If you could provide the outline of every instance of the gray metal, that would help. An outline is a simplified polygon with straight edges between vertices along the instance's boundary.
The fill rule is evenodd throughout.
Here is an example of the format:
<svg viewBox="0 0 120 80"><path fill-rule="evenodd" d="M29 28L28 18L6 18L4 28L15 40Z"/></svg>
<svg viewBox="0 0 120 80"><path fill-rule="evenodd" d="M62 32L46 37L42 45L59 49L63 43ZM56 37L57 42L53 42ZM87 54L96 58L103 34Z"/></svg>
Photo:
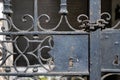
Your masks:
<svg viewBox="0 0 120 80"><path fill-rule="evenodd" d="M116 72L120 72L120 57L119 59L120 55L120 52L119 54L120 50L120 31L118 30L106 30L102 32L101 35L101 50L102 56L101 54L102 61L101 65L102 63L102 71L107 72L111 72L109 71Z"/></svg>
<svg viewBox="0 0 120 80"><path fill-rule="evenodd" d="M90 35L90 80L101 80L101 58L99 57L101 57L100 53L101 55L100 48L100 29L96 30L95 32L91 32ZM101 18L101 0L90 0L90 8L89 6L90 10L90 21L92 24L90 27L90 29L94 29L95 27L95 25L93 24L95 24L97 20Z"/></svg>
<svg viewBox="0 0 120 80"><path fill-rule="evenodd" d="M77 20L80 26L76 27L72 26L68 19L68 15L67 15L69 12L67 6L67 0L60 0L60 4L59 5L60 9L58 13L60 17L59 21L56 26L52 26L54 27L48 29L44 27L41 23L40 18L41 20L44 16L46 19L44 23L46 24L50 22L52 17L47 14L48 13L38 15L39 9L38 10L39 3L38 5L38 0L33 0L34 4L33 12L34 14L29 13L25 14L22 17L22 21L27 23L28 19L26 18L30 18L32 22L31 24L32 24L28 29L24 30L19 29L19 25L15 25L13 21L12 14L13 12L11 8L11 0L3 0L4 4L4 9L3 13L7 17L5 18L0 19L0 21L6 21L8 24L8 29L6 29L6 26L3 26L2 29L3 32L0 32L0 35L5 35L6 39L0 41L1 47L0 48L2 52L0 61L0 68L4 69L4 72L0 72L1 77L2 76L16 76L15 80L16 79L23 77L31 77L31 79L37 80L36 76L42 75L51 76L57 76L55 75L62 76L85 76L90 77L89 80L101 80L101 74L101 73L110 72L115 72L119 73L120 71L120 58L119 60L120 53L119 55L120 49L119 51L120 45L120 31L118 30L110 29L112 30L105 29L103 32L101 29L105 28L111 18L110 14L106 12L102 13L101 12L101 0L90 0L89 7L90 11L89 18L87 15L83 14L78 15ZM14 58L13 65L5 65L9 57L16 55L18 57ZM60 26L63 22L63 21L70 30L68 31L59 30ZM10 43L14 46L14 51L9 51L11 50L7 49L5 44L7 44ZM37 61L37 63L31 65L31 61L30 61L29 57L30 55L33 59ZM23 60L23 62L24 66L18 66L19 64L19 60ZM51 55L47 58L44 57L43 54L46 54ZM101 19L102 16L108 16L104 19ZM24 44L17 44L22 41L23 41ZM85 80L85 78L81 77L80 80ZM102 78L103 79L104 79L106 75L105 74ZM31 48L31 43L33 47L34 46L35 47ZM46 62L45 64L43 63Z"/></svg>
<svg viewBox="0 0 120 80"><path fill-rule="evenodd" d="M90 36L90 80L101 80L101 56L100 43L100 30L95 31L97 32L92 32Z"/></svg>
<svg viewBox="0 0 120 80"><path fill-rule="evenodd" d="M38 31L37 23L38 19L37 20L38 16L38 9L37 11L38 7L38 0L35 0L34 5L34 22L33 27L34 25L34 31Z"/></svg>
<svg viewBox="0 0 120 80"><path fill-rule="evenodd" d="M66 72L70 73L68 72L73 73L71 72L75 73L74 72L82 74L82 73L86 74L90 73L88 71L88 47L89 49L88 42L88 35L74 35L76 36L72 35L53 35L54 46L52 50L50 52L51 56L53 56L54 60L54 64L56 64L54 69L53 70L53 71L58 72Z"/></svg>
<svg viewBox="0 0 120 80"><path fill-rule="evenodd" d="M61 14L67 14L68 13L67 8L67 0L61 0L60 8L61 6L61 8L59 12Z"/></svg>
<svg viewBox="0 0 120 80"><path fill-rule="evenodd" d="M11 0L3 0L4 5L4 9L3 13L7 15L9 15L13 13L13 11L11 9L11 3L10 5Z"/></svg>

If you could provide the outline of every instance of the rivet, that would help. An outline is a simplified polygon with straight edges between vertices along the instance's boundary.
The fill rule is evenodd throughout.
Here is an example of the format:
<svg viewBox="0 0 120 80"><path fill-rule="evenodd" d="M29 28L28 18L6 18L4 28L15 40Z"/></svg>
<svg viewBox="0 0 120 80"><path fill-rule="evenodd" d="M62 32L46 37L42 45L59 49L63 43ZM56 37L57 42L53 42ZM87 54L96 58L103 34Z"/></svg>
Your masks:
<svg viewBox="0 0 120 80"><path fill-rule="evenodd" d="M94 64L92 63L94 62L90 62L90 65Z"/></svg>
<svg viewBox="0 0 120 80"><path fill-rule="evenodd" d="M5 70L6 72L10 72L11 71L10 67L6 67Z"/></svg>
<svg viewBox="0 0 120 80"><path fill-rule="evenodd" d="M117 41L116 40L115 45L119 45L119 42Z"/></svg>
<svg viewBox="0 0 120 80"><path fill-rule="evenodd" d="M105 39L109 39L109 35L108 37L106 34Z"/></svg>
<svg viewBox="0 0 120 80"><path fill-rule="evenodd" d="M35 39L39 39L39 36L37 35L33 35L34 40Z"/></svg>
<svg viewBox="0 0 120 80"><path fill-rule="evenodd" d="M6 40L10 40L11 38L11 36L10 35L6 35Z"/></svg>
<svg viewBox="0 0 120 80"><path fill-rule="evenodd" d="M38 68L36 67L34 67L33 70L33 72L38 72Z"/></svg>

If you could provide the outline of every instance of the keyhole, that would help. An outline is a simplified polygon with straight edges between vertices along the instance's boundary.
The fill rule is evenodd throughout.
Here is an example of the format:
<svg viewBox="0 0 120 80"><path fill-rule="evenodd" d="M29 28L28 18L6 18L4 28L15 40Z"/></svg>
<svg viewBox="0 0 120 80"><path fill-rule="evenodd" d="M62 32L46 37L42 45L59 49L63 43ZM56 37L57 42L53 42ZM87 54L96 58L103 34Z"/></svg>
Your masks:
<svg viewBox="0 0 120 80"><path fill-rule="evenodd" d="M69 67L73 67L73 58L69 58Z"/></svg>
<svg viewBox="0 0 120 80"><path fill-rule="evenodd" d="M114 65L118 65L119 63L119 58L117 54L115 57L115 59L113 63Z"/></svg>

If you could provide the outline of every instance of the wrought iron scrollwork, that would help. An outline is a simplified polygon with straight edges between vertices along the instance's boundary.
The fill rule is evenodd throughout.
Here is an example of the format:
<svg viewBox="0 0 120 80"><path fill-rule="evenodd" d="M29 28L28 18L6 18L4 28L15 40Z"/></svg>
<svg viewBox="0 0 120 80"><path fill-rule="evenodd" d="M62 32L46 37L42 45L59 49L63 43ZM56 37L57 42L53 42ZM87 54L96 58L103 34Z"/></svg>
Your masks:
<svg viewBox="0 0 120 80"><path fill-rule="evenodd" d="M32 22L31 24L32 24L28 29L24 30L19 29L14 23L11 17L12 12L13 13L11 9L11 3L10 5L11 0L4 0L4 9L3 13L6 15L6 19L3 18L1 19L0 20L3 20L7 22L9 26L7 30L5 27L2 27L3 32L7 32L12 33L11 30L11 29L15 29L18 32L22 33L30 31L35 30L37 30L33 28L36 27L40 29L40 31L46 32L55 31L59 28L63 20L64 19L66 23L71 30L76 32L77 31L90 31L91 28L90 28L92 24L95 28L97 25L97 28L104 28L105 26L105 24L107 24L111 17L109 13L106 12L101 14L101 17L105 15L107 15L107 17L106 19L102 19L102 18L96 21L96 23L90 23L89 17L87 15L83 14L78 15L77 19L75 20L79 23L79 27L78 25L77 29L73 26L70 23L67 16L68 11L67 8L67 0L61 0L60 9L59 14L60 12L60 16L61 15L58 23L55 27L48 29L44 28L43 25L41 25L40 19L42 19L42 17L46 17L47 19L45 20L46 24L51 20L50 16L47 14L42 14L38 16L37 9L34 12L34 18L32 15L28 14L24 14L22 17L22 22L26 22L28 21L27 18L30 18ZM34 66L33 72L39 71L38 70L37 66L40 66L44 68L45 70L50 71L51 71L53 67L52 68L51 64L54 64L53 61L52 57L51 57L47 59L43 58L41 54L43 53L41 52L44 48L48 48L52 49L51 40L52 40L52 36L48 36L46 37L42 40L34 40L35 38L32 40L30 40L27 36L23 35L17 35L14 39L6 39L5 41L1 41L1 45L3 43L9 42L7 43L12 43L15 47L18 53L11 52L4 47L1 47L1 51L2 49L7 55L3 54L1 60L1 67L9 57L15 54L18 54L17 58L14 60L13 64L13 68L14 68L16 72L21 72L18 68L17 66L17 62L21 57L25 60L26 66L22 72L27 72L27 71L30 67L30 63L29 60L25 54L26 53L28 55L34 56L35 59L38 60L39 64L40 65ZM26 45L24 49L25 50L21 50L17 44L18 39L19 41L20 36L26 41ZM38 43L38 45L35 49L31 51L27 51L30 46L29 42L30 43L33 43L36 42ZM42 43L47 39L49 44L46 46L42 46ZM41 60L46 61L48 63L48 67L45 67ZM35 9L37 6L37 0L35 0ZM6 35L6 36L11 38L11 35ZM36 52L37 52L37 55L33 54ZM8 56L7 54L8 52L9 54Z"/></svg>
<svg viewBox="0 0 120 80"><path fill-rule="evenodd" d="M79 23L81 23L80 27L87 31L95 30L99 28L104 29L107 23L108 25L109 23L109 21L111 18L110 14L106 12L105 12L101 14L101 18L103 16L107 16L105 17L107 18L103 19L102 18L96 21L96 23L91 23L88 17L86 16L88 15L83 14L79 15L77 19ZM82 17L85 17L87 19L83 20L79 19ZM92 28L91 29L91 27L92 27Z"/></svg>
<svg viewBox="0 0 120 80"><path fill-rule="evenodd" d="M97 23L100 28L105 28L105 25L108 24L109 24L109 20L111 19L111 15L109 13L105 12L101 14L101 18L101 19L97 20ZM107 17L105 18L106 19L102 18L103 16Z"/></svg>
<svg viewBox="0 0 120 80"><path fill-rule="evenodd" d="M97 23L90 23L90 20L89 20L87 15L83 14L79 15L77 18L77 20L79 24L78 29L74 28L70 23L68 20L67 15L61 15L60 19L58 23L55 27L50 29L46 29L43 27L42 26L40 21L39 21L42 17L46 17L47 19L45 21L47 24L50 20L50 16L49 16L46 14L42 14L38 17L37 22L37 26L41 29L39 30L46 31L56 31L59 27L62 22L63 18L65 19L66 23L71 30L75 31L79 31L83 30L86 31L92 29L90 28L92 24L94 26L93 31L95 28L95 27L99 28L103 28L101 29L105 28L106 24L109 24L109 22L108 22L111 18L110 14L106 12L104 13L102 13L101 16L105 15L109 16L105 19L100 19L95 22ZM9 22L10 26L12 26L15 30L20 31L29 31L33 29L33 23L32 25L29 29L25 30L21 30L16 27L13 22L11 18L9 16L9 20L6 20ZM28 20L24 18L28 17L31 18L31 19L34 23L34 18L30 15L29 14L25 14L22 18L22 21L25 22ZM12 28L10 27L8 31Z"/></svg>
<svg viewBox="0 0 120 80"><path fill-rule="evenodd" d="M31 66L29 60L26 55L26 54L29 55L34 56L32 57L36 58L36 61L37 59L39 63L38 65L34 65L33 72L36 72L37 68L38 69L37 67L41 67L40 66L47 71L51 71L53 67L52 64L53 66L53 61L52 57L48 58L47 59L43 57L41 51L46 48L52 49L52 45L51 43L52 37L50 36L45 37L43 40L31 40L29 39L25 36L21 37L24 38L26 42L26 46L24 50L20 50L20 49L17 43L16 43L18 39L19 41L19 36L18 36L12 41L7 41L8 42L14 44L15 48L17 49L18 53L15 53L8 50L4 47L0 47L1 50L5 52L6 53L2 54L2 56L0 60L1 61L0 66L4 66L5 63L7 59L13 55L18 54L19 54L15 60L14 59L13 65L13 69L18 72L27 72L27 71L30 67ZM22 57L24 59L24 63L27 65L24 67L25 68L21 70L18 66L17 68L17 61ZM37 42L38 44L38 45L35 49L31 51L27 51L30 46L29 44L32 42L32 43ZM42 45L47 39L48 43L47 45ZM42 61L46 61L48 65L47 67L47 65L45 66ZM4 44L6 41L5 42L3 41L1 41L1 44ZM36 56L34 53L34 52L38 51L36 52L38 52ZM36 69L35 71L35 66L36 68ZM7 68L8 70L8 67Z"/></svg>
<svg viewBox="0 0 120 80"><path fill-rule="evenodd" d="M67 6L67 0L61 0L60 8L59 15L60 13L60 18L57 24L52 28L47 29L42 25L40 20L44 17L46 18L45 22L46 24L50 22L51 18L48 14L42 14L38 16L37 9L34 12L34 16L30 15L29 13L22 16L21 21L24 23L28 21L27 17L28 18L30 18L31 22L31 26L27 29L26 30L22 30L17 27L20 25L15 25L12 19L11 15L13 12L11 9L11 3L10 5L11 0L3 0L4 2L4 10L3 12L6 16L6 18L4 18L0 19L0 21L6 21L8 24L8 29L5 29L7 28L3 26L2 29L3 33L7 33L6 38L6 40L0 41L0 42L2 46L0 48L4 53L0 59L0 67L4 67L6 72L11 72L13 71L17 73L21 72L24 73L30 72L29 71L31 68L32 70L33 71L29 73L35 72L39 72L42 70L46 71L44 72L49 72L53 70L55 65L53 60L54 60L52 56L51 56L48 58L47 59L42 56L42 50L47 48L51 49L50 50L54 48L53 47L52 43L53 37L51 36L46 36L45 38L41 39L39 37L37 33L31 33L36 31L39 32L47 32L45 33L54 32L60 32L56 30L59 28L63 21L64 20L67 25L67 26L71 31L72 32L77 32L86 31L86 32L98 29L99 28L105 28L106 24L109 24L109 19L110 21L111 17L109 13L105 12L101 14L101 19L97 20L95 23L91 23L88 16L84 14L82 14L78 15L77 19L75 20L79 23L79 27L78 25L77 28L74 26L72 26L68 18L67 13L68 13ZM10 57L17 54L18 56L14 59L13 64L13 66L5 66L6 60ZM10 43L14 45L14 47L17 51L17 53L10 51L7 49L5 48L7 47L3 45L7 43ZM17 43L21 37L23 38L25 42L25 46L23 50L22 51ZM38 62L38 64L30 65L30 62L27 56L25 55L29 55L34 57ZM17 64L20 59L21 57L26 65L22 69L21 68L17 66ZM37 43L37 45L33 50L29 51L30 43ZM12 29L13 29L18 33L24 33L21 35L16 34L15 37L14 35L11 35L11 33L13 33ZM25 32L29 32L31 34L29 35L35 36L31 38L33 39L29 39ZM45 41L49 43L46 45L42 45ZM81 77L78 79L84 80L86 80L85 79ZM102 18L102 16L106 16L106 19ZM37 4L37 1L38 0L35 0L35 4ZM43 62L44 61L48 64L43 64ZM37 5L33 7L37 8L36 7ZM49 55L49 51L47 52ZM37 51L37 54L33 54L36 53ZM14 36L14 38L12 38L13 36Z"/></svg>
<svg viewBox="0 0 120 80"><path fill-rule="evenodd" d="M54 28L48 29L44 28L40 21L42 18L42 17L46 17L47 19L45 21L47 25L48 21L49 23L51 19L49 15L47 14L42 14L38 16L38 13L36 12L39 12L35 10L34 18L33 16L29 14L25 14L22 16L22 20L23 22L27 22L27 17L28 17L32 20L31 27L30 27L26 30L20 30L13 22L12 18L10 16L6 16L9 18L7 20L10 25L8 32L9 31L11 30L11 27L20 32L21 31L31 31L31 30L35 28L33 27L37 27L36 29L38 28L43 31L55 31L59 28L61 23L62 23L63 19L65 19L65 21L69 28L74 31L82 31L80 30L88 31L95 30L97 28L103 28L101 29L105 28L105 25L108 24L109 24L109 19L110 21L111 17L109 13L105 12L101 14L101 19L97 20L96 23L91 23L88 16L84 14L82 14L78 15L77 20L78 24L79 22L79 27L78 25L77 29L73 26L71 25L68 19L67 14L68 13L67 6L67 0L61 0L60 9L60 11L59 12L61 16L58 23ZM3 1L6 3L4 4L10 3L10 1L5 1L7 0ZM10 12L8 13L11 14L11 10L9 5ZM102 16L106 17L104 20L102 17ZM36 0L35 2L37 2ZM91 26L92 24L92 28Z"/></svg>
<svg viewBox="0 0 120 80"><path fill-rule="evenodd" d="M4 21L8 23L9 27L10 28L7 28L4 26L1 27L1 30L4 32L10 31L12 29L12 25L10 20L6 18L1 18L0 21Z"/></svg>

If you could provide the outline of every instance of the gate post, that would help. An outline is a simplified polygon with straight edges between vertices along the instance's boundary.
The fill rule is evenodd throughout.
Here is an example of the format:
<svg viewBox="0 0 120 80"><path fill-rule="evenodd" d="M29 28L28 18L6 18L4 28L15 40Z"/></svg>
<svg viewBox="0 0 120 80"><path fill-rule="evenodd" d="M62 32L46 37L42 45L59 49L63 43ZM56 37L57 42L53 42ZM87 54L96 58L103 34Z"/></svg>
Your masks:
<svg viewBox="0 0 120 80"><path fill-rule="evenodd" d="M90 32L90 80L101 80L101 63L100 56L101 58L100 53L101 55L100 50L100 29L99 29L94 32ZM99 19L102 17L100 17L101 11L101 0L90 0L90 8L89 6L90 10L90 23L93 23L93 25L90 26L91 29L95 28L94 27L94 23Z"/></svg>

